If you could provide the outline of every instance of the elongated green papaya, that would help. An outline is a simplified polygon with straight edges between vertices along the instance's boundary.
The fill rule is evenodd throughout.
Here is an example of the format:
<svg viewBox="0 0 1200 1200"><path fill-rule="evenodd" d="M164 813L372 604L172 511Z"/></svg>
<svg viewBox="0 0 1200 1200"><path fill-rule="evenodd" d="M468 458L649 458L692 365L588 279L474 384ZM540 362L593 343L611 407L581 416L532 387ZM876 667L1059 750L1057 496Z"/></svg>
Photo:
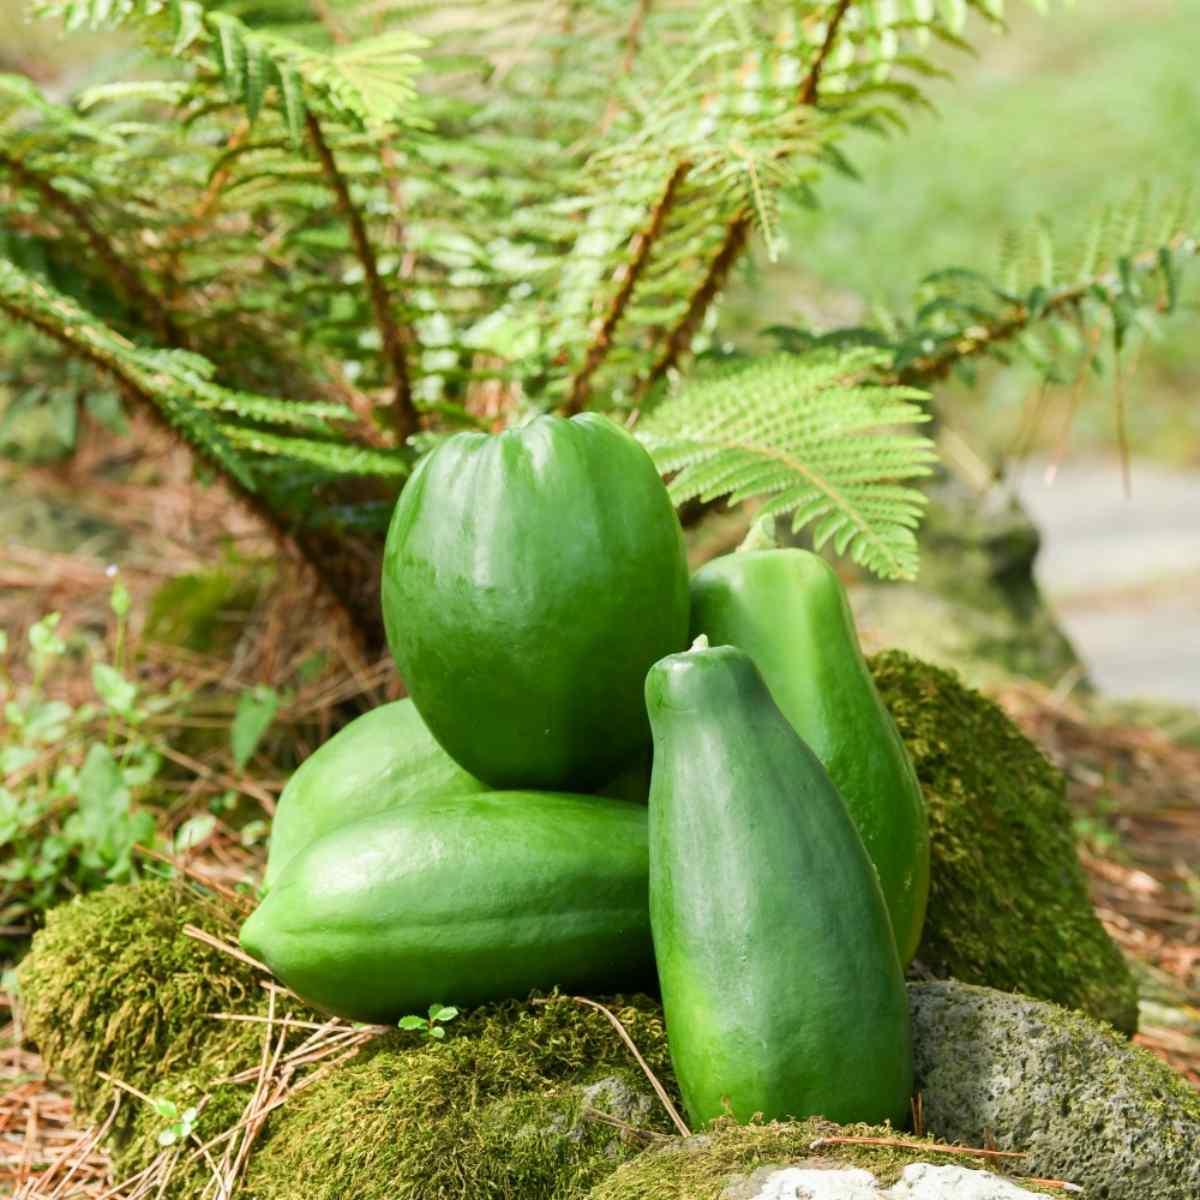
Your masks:
<svg viewBox="0 0 1200 1200"><path fill-rule="evenodd" d="M416 798L387 812L345 825L305 848L290 861L241 931L241 944L302 998L319 1008L349 1019L387 1023L437 1002L469 1005L550 988L617 990L640 987L654 976L647 906L647 807L618 800L559 793L509 792Z"/></svg>
<svg viewBox="0 0 1200 1200"><path fill-rule="evenodd" d="M695 573L691 584L693 637L704 633L713 645L735 645L750 654L784 716L821 760L845 801L878 872L902 962L907 965L919 946L929 889L930 849L926 812L918 780L892 718L882 704L862 654L844 587L831 567L817 555L798 549L770 549L736 553L713 560Z"/></svg>
<svg viewBox="0 0 1200 1200"><path fill-rule="evenodd" d="M590 791L650 743L642 696L645 672L660 656L687 645L687 568L681 530L668 494L649 456L630 434L603 416L587 413L570 419L546 416L494 436L466 432L449 439L423 461L401 494L389 530L383 566L382 603L389 645L419 711L437 740L467 770L497 788L561 788Z"/></svg>
<svg viewBox="0 0 1200 1200"><path fill-rule="evenodd" d="M355 719L312 753L292 775L279 798L272 824L263 889L269 890L292 857L304 847L341 825L387 810L414 797L449 793L464 794L485 790L487 786L459 767L433 738L409 698L380 706Z"/></svg>
<svg viewBox="0 0 1200 1200"><path fill-rule="evenodd" d="M826 771L779 711L748 655L732 646L669 655L650 670L645 688L655 747L650 800L650 901L651 923L671 1056L688 1112L698 1126L724 1113L726 1102L737 1120L800 1118L819 1113L836 1122L905 1121L912 1087L909 1013L903 977L882 893L861 839Z"/></svg>

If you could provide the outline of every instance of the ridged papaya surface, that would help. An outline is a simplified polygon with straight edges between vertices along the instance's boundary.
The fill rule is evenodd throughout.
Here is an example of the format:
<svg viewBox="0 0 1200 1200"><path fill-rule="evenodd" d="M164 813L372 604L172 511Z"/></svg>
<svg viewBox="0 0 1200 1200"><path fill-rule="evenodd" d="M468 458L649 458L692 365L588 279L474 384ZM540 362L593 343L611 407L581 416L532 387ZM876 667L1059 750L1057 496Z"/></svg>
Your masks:
<svg viewBox="0 0 1200 1200"><path fill-rule="evenodd" d="M289 862L241 932L241 945L305 1000L322 1009L353 1020L388 1023L437 1003L469 1005L528 994L533 989L635 990L654 977L647 905L647 808L625 801L560 793L510 792L416 798L387 812L347 824L306 847Z"/></svg>
<svg viewBox="0 0 1200 1200"><path fill-rule="evenodd" d="M909 1016L902 972L882 893L866 850L826 771L779 711L748 655L732 646L669 655L649 672L645 694L654 733L654 761L650 800L650 907L654 944L672 1060L689 1115L700 1126L730 1110L738 1120L799 1118L819 1114L839 1123L905 1121L913 1084Z"/></svg>
<svg viewBox="0 0 1200 1200"><path fill-rule="evenodd" d="M650 739L641 693L646 671L655 660L687 644L687 569L681 529L667 492L648 455L630 434L600 414L585 414L569 419L547 415L497 435L466 433L450 438L423 461L401 494L389 530L383 567L382 600L389 645L420 713L437 740L466 770L495 787L591 789L625 765Z"/></svg>
<svg viewBox="0 0 1200 1200"><path fill-rule="evenodd" d="M879 874L902 962L908 964L920 943L930 881L930 847L927 817L919 782L893 720L882 703L861 651L844 587L829 564L816 555L796 548L738 552L710 561L693 576L692 585L692 635L705 634L713 645L732 644L751 655L780 710L824 765L846 803Z"/></svg>
<svg viewBox="0 0 1200 1200"><path fill-rule="evenodd" d="M346 823L382 812L415 797L449 793L466 794L487 788L458 765L431 736L410 698L379 706L355 719L313 752L292 775L279 798L273 819L263 889L268 890L294 855L315 840Z"/></svg>

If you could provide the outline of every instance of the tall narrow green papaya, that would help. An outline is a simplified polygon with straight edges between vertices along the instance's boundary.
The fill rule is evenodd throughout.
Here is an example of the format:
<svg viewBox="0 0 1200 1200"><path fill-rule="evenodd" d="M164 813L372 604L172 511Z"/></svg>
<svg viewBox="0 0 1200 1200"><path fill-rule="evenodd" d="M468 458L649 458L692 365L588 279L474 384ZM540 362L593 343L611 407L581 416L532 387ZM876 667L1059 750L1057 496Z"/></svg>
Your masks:
<svg viewBox="0 0 1200 1200"><path fill-rule="evenodd" d="M650 670L645 688L655 747L650 802L650 918L672 1060L688 1112L700 1125L730 1109L737 1120L799 1118L819 1113L836 1122L905 1121L912 1087L909 1013L902 971L879 882L845 806L821 764L781 714L749 656L732 646L669 655Z"/></svg>
<svg viewBox="0 0 1200 1200"><path fill-rule="evenodd" d="M422 462L400 496L389 528L382 573L382 604L389 645L420 713L438 741L464 768L494 787L592 790L650 744L642 697L645 673L657 658L687 645L688 579L682 532L670 498L648 454L628 432L598 413L568 418L544 416L494 436L464 432L444 442Z"/></svg>
<svg viewBox="0 0 1200 1200"><path fill-rule="evenodd" d="M920 942L929 888L930 850L927 817L918 780L892 718L881 701L861 651L845 590L833 569L820 556L798 549L770 549L740 552L715 559L696 572L691 583L692 635L705 634L713 645L730 644L749 653L783 714L822 762L847 805L880 877L902 963L910 962Z"/></svg>
<svg viewBox="0 0 1200 1200"><path fill-rule="evenodd" d="M434 739L409 698L377 707L352 721L310 755L291 776L279 798L272 824L263 888L268 891L289 861L305 846L346 823L387 810L413 797L443 794L466 794L486 790L486 785L461 768Z"/></svg>

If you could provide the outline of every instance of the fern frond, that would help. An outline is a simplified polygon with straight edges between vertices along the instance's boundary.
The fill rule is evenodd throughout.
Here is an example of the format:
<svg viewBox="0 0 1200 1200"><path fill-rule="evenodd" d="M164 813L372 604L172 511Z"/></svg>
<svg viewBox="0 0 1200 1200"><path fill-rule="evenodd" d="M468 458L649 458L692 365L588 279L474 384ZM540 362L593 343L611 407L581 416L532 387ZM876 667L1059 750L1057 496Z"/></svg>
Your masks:
<svg viewBox="0 0 1200 1200"><path fill-rule="evenodd" d="M113 377L118 383L148 404L198 452L252 494L261 490L252 455L280 457L340 474L396 478L409 473L410 453L362 447L335 440L322 441L281 431L290 427L309 433L332 432L326 422L337 419L347 420L352 414L338 405L315 402L292 402L230 389L215 382L213 365L200 356L182 351L149 349L130 342L86 310L4 259L0 259L0 312L37 329ZM230 416L257 423L252 427L230 420Z"/></svg>
<svg viewBox="0 0 1200 1200"><path fill-rule="evenodd" d="M1002 252L999 280L961 268L937 272L924 281L917 313L896 344L894 369L901 378L918 384L938 379L980 357L1015 353L1052 380L1062 374L1057 367L1065 349L1090 354L1073 331L1079 324L1108 330L1115 351L1120 352L1129 329L1175 309L1181 271L1200 253L1200 216L1188 187L1154 198L1141 188L1123 205L1107 206L1081 230L1061 234L1044 222L1019 237L1009 237ZM1052 348L1034 333L1042 325L1055 334L1058 348Z"/></svg>
<svg viewBox="0 0 1200 1200"><path fill-rule="evenodd" d="M174 58L207 52L230 97L242 105L253 122L271 91L298 144L307 107L319 100L346 119L368 128L379 128L413 119L416 94L412 79L421 62L415 52L427 45L424 39L408 31L394 30L329 49L309 44L270 28L253 28L231 12L213 9L198 0L39 0L38 15L60 17L68 31L113 29L135 21L150 38L157 35ZM118 99L122 92L102 88L100 98ZM144 84L148 96L163 85ZM128 97L132 85L122 85Z"/></svg>
<svg viewBox="0 0 1200 1200"><path fill-rule="evenodd" d="M901 482L928 474L936 456L929 439L897 431L929 419L920 403L927 394L912 387L879 384L875 378L886 357L869 348L836 354L782 355L697 375L638 425L637 434L669 481L670 494L676 503L726 497L731 504L759 498L764 516L790 516L794 531L810 525L816 548L830 541L834 549L882 577L909 579L917 574L918 554L914 532L925 504L923 494Z"/></svg>
<svg viewBox="0 0 1200 1200"><path fill-rule="evenodd" d="M887 325L838 329L818 335L802 329L776 326L764 331L793 354L870 344L886 352L889 360L880 380L927 386L956 370L969 371L980 358L1026 361L1052 383L1076 377L1082 366L1102 367L1096 355L1102 331L1118 354L1133 326L1150 326L1159 316L1171 313L1177 304L1182 273L1200 253L1200 214L1190 188L1178 188L1154 197L1140 188L1126 204L1106 206L1080 229L1061 231L1042 221L1023 233L1005 237L994 272L954 266L933 272L921 282L911 315L886 313Z"/></svg>

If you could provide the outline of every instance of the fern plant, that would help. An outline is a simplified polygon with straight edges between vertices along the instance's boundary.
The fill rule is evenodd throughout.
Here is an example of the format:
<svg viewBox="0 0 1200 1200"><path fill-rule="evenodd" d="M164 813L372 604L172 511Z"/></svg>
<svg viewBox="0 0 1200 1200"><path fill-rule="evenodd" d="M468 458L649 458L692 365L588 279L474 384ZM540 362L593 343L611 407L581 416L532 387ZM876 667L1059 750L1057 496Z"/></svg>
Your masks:
<svg viewBox="0 0 1200 1200"><path fill-rule="evenodd" d="M1031 285L985 289L962 274L932 280L914 318L822 336L780 330L785 354L758 363L709 365L720 301L734 268L756 248L776 252L781 204L813 196L825 171L847 170L846 139L862 130L900 132L936 66L933 45L965 46L973 31L1003 24L1000 0L496 0L443 6L394 0L36 0L36 11L78 35L118 28L141 49L135 79L106 79L54 100L21 76L0 76L0 315L32 332L31 354L52 341L171 426L311 561L364 627L378 636L373 565L390 504L418 455L459 428L497 429L537 411L598 409L633 423L669 478L676 499L756 500L883 576L912 576L921 496L913 483L932 463L931 443L912 429L925 415L926 390L952 368L1012 344L1033 345L1033 325L1065 320L1106 293L1113 318L1127 323L1154 300L1137 281L1170 274L1196 244L1182 217L1158 241L1129 236L1069 281L1053 269Z"/></svg>

